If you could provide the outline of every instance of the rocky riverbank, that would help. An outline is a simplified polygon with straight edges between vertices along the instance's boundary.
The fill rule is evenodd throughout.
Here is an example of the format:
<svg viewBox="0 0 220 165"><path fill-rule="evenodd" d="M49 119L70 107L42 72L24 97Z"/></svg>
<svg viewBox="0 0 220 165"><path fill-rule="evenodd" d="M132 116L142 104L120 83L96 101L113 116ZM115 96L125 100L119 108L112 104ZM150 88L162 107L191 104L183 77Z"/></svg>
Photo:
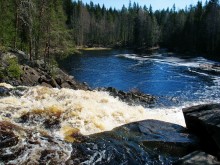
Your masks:
<svg viewBox="0 0 220 165"><path fill-rule="evenodd" d="M22 86L20 85L29 86L34 86L39 85L56 88L67 88L78 89L87 90L90 88L85 83L81 83L76 81L73 76L70 76L57 67L54 67L52 73L49 69L44 66L44 62L40 60L33 61L29 62L27 55L20 51L8 51L10 52L2 53L0 51L1 67L2 68L10 68L11 65L15 65L15 64L8 62L12 59L18 62L11 72L14 73L20 73L16 76L14 76L8 73L7 73L1 77L0 82L5 82L14 86ZM7 71L7 70L3 72L8 72L11 70Z"/></svg>
<svg viewBox="0 0 220 165"><path fill-rule="evenodd" d="M69 75L59 68L57 67L53 68L53 72L52 74L50 70L46 69L45 70L44 62L38 60L30 62L26 54L20 51L10 51L6 53L0 53L1 65L4 69L5 68L9 65L7 60L16 58L18 61L18 66L20 70L20 72L19 76L15 78L15 77L9 75L3 76L5 77L0 78L0 82L5 82L14 86L34 86L39 85L48 87L53 88L68 88L78 90L93 90L84 82L85 83L78 82L78 81L74 79L74 77ZM106 88L102 88L96 89L96 90L109 92L112 96L117 97L121 100L127 103L132 104L147 106L151 104L155 103L156 98L150 95L144 94L140 92L136 91L126 92L110 87Z"/></svg>

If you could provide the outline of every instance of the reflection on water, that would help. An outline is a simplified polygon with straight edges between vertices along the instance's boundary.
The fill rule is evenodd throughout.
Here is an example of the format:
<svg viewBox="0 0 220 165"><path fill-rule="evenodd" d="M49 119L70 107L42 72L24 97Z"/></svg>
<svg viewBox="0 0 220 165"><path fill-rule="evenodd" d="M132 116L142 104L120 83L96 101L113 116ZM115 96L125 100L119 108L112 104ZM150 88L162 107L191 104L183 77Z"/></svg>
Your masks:
<svg viewBox="0 0 220 165"><path fill-rule="evenodd" d="M188 102L218 102L220 97L220 71L206 67L218 63L216 62L207 60L201 57L190 57L167 53L156 53L152 55L141 55L135 54L127 50L113 50L111 51L85 51L81 56L74 56L65 63L65 69L80 81L84 81L93 87L106 87L111 86L123 90L128 91L134 88L138 89L143 92L157 96L165 105L182 105ZM172 102L168 103L171 99Z"/></svg>

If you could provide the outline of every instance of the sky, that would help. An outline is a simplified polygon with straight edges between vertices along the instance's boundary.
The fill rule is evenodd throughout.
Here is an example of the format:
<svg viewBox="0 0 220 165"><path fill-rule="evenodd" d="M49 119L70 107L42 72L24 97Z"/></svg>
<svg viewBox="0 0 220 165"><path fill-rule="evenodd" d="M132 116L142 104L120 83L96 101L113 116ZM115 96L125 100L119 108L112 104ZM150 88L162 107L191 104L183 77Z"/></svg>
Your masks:
<svg viewBox="0 0 220 165"><path fill-rule="evenodd" d="M175 4L177 10L180 9L185 9L186 6L190 6L190 4L195 5L197 4L198 0L135 0L131 0L132 4L135 2L139 3L140 6L144 6L145 4L148 8L149 7L151 3L151 5L153 9L154 10L167 9L167 7L172 8L173 4ZM123 5L124 4L127 8L130 0L92 0L94 4L98 4L99 3L102 7L103 3L107 8L112 7L112 8L121 9L121 8ZM90 3L91 0L82 0L83 3ZM200 1L204 2L202 3L204 4L206 0L199 0Z"/></svg>

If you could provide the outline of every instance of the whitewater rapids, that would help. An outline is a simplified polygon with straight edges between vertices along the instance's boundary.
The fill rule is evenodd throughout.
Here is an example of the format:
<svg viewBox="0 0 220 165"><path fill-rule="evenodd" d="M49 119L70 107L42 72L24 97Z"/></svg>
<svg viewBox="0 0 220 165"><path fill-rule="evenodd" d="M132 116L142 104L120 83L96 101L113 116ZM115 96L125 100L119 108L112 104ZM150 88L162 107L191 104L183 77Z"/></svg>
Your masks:
<svg viewBox="0 0 220 165"><path fill-rule="evenodd" d="M106 131L109 131L116 127L129 123L142 120L153 119L169 122L185 126L184 118L181 109L150 109L139 106L130 106L116 98L110 96L107 92L75 90L69 89L56 89L39 86L34 87L25 87L22 96L9 96L0 98L0 120L5 121L16 122L20 118L24 118L25 115L29 117L31 121L27 123L23 122L18 123L25 127L38 130L46 129L42 126L42 122L46 120L53 119L59 120L60 124L59 129L54 129L51 133L56 136L58 136L63 140L68 133L68 132L75 131L84 135L89 135ZM14 88L7 84L0 84L0 86L3 86L7 88Z"/></svg>

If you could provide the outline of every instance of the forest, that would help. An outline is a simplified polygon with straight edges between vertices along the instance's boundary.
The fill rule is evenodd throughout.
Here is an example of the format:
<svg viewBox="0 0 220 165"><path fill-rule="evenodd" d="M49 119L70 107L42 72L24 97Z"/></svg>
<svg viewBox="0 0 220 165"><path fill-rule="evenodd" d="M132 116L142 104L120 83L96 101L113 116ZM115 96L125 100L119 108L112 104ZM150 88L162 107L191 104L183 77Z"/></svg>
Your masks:
<svg viewBox="0 0 220 165"><path fill-rule="evenodd" d="M144 49L149 49L155 47L161 47L176 51L196 53L201 53L211 58L220 59L219 53L220 51L220 5L218 0L211 0L203 4L199 2L194 6L189 6L184 9L177 10L175 4L170 8L154 11L151 6L141 6L137 3L129 2L128 7L123 6L120 10L103 6L90 2L90 4L85 4L81 1L63 0L0 0L0 49L7 47L22 50L29 54L31 61L32 59L47 58L51 54L70 52L77 47L106 47L121 48Z"/></svg>

